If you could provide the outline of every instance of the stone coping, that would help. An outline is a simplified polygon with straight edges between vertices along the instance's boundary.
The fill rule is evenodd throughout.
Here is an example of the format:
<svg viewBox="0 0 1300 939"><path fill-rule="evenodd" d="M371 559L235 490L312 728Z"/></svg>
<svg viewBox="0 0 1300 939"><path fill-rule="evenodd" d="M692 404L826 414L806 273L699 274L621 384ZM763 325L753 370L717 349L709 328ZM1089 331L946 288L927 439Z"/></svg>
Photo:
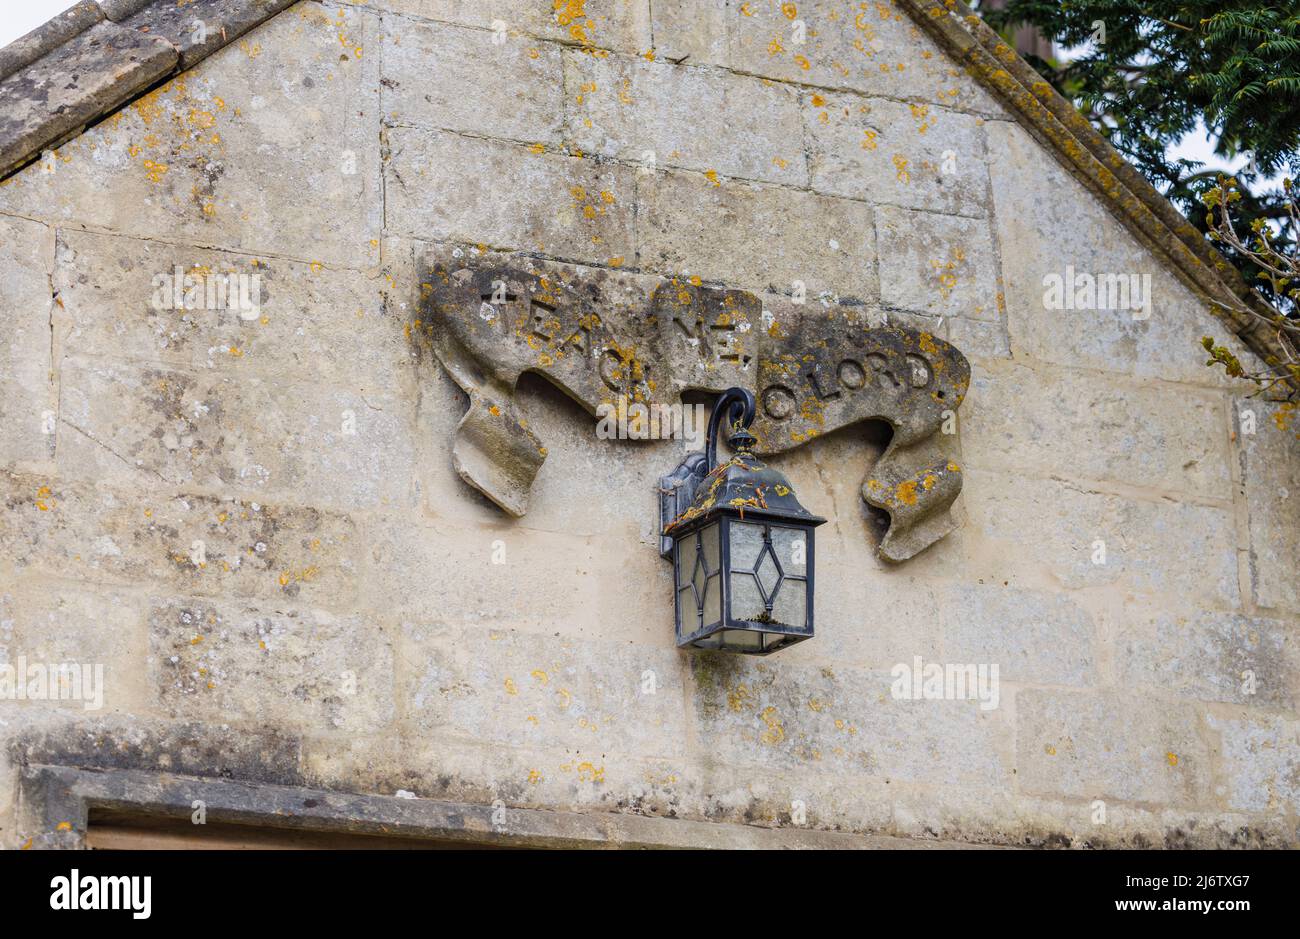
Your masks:
<svg viewBox="0 0 1300 939"><path fill-rule="evenodd" d="M106 809L163 819L190 818L195 800L203 802L210 823L242 824L256 827L463 842L519 848L728 849L922 849L999 850L994 846L791 828L772 828L613 813L582 813L361 794L235 780L184 776L153 771L83 769L65 766L34 764L22 768L19 781L20 826L32 849L83 849L91 809Z"/></svg>
<svg viewBox="0 0 1300 939"><path fill-rule="evenodd" d="M10 175L48 150L80 134L86 127L174 75L189 68L292 4L296 0L197 0L180 6L173 0L85 0L0 50L0 178Z"/></svg>

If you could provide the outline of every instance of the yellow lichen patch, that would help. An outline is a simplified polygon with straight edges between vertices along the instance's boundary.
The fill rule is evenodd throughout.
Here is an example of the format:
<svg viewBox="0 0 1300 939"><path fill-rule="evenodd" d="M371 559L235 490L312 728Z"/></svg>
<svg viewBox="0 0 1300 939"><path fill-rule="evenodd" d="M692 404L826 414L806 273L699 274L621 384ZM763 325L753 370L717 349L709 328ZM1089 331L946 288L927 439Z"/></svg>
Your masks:
<svg viewBox="0 0 1300 939"><path fill-rule="evenodd" d="M1046 754L1050 756L1055 756L1057 751L1055 747L1049 743L1045 745L1044 749Z"/></svg>
<svg viewBox="0 0 1300 939"><path fill-rule="evenodd" d="M513 678L506 677L504 681L504 687L507 694L512 695L518 695L518 690Z"/></svg>
<svg viewBox="0 0 1300 939"><path fill-rule="evenodd" d="M877 141L879 135L877 131L870 129L863 129L864 138L861 142L861 149L876 151L878 145Z"/></svg>
<svg viewBox="0 0 1300 939"><path fill-rule="evenodd" d="M1172 752L1166 752L1166 761L1170 767L1177 766L1178 762L1178 758L1176 754Z"/></svg>
<svg viewBox="0 0 1300 939"><path fill-rule="evenodd" d="M774 745L783 741L785 737L784 729L775 707L769 705L759 715L767 729L761 734L760 739L764 744Z"/></svg>
<svg viewBox="0 0 1300 939"><path fill-rule="evenodd" d="M168 168L167 164L160 163L150 160L145 160L143 165L146 171L146 175L149 180L156 183L161 182L163 175L167 172Z"/></svg>
<svg viewBox="0 0 1300 939"><path fill-rule="evenodd" d="M910 174L907 168L909 161L900 154L895 154L892 159L896 172L896 178L901 182L906 183L910 183Z"/></svg>
<svg viewBox="0 0 1300 939"><path fill-rule="evenodd" d="M737 712L741 711L746 704L750 696L750 691L744 683L738 685L733 689L728 690L727 695L728 706L730 710Z"/></svg>
<svg viewBox="0 0 1300 939"><path fill-rule="evenodd" d="M895 498L904 505L915 505L917 501L917 482L909 480L903 482L898 485L895 491Z"/></svg>
<svg viewBox="0 0 1300 939"><path fill-rule="evenodd" d="M535 669L530 674L532 678L540 683L544 686L549 683L549 676L546 671L539 669Z"/></svg>
<svg viewBox="0 0 1300 939"><path fill-rule="evenodd" d="M598 767L589 762L579 763L576 769L579 779L583 781L598 782L603 782L605 779L605 770L604 766Z"/></svg>
<svg viewBox="0 0 1300 939"><path fill-rule="evenodd" d="M531 785L535 785L541 782L544 778L541 772L535 769L530 769L528 775L528 783Z"/></svg>

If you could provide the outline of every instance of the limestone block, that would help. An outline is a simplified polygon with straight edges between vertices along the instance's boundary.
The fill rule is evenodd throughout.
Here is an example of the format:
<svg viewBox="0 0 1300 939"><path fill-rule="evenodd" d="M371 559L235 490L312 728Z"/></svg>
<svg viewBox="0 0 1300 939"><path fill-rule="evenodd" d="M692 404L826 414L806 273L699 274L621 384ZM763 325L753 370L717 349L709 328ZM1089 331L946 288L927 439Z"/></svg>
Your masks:
<svg viewBox="0 0 1300 939"><path fill-rule="evenodd" d="M25 168L0 188L0 210L68 225L87 226L166 241L192 243L354 267L370 266L377 261L382 209L377 138L379 131L378 16L360 8L298 4L59 148L49 173L39 164Z"/></svg>
<svg viewBox="0 0 1300 939"><path fill-rule="evenodd" d="M1294 707L1297 654L1293 625L1282 621L1233 613L1159 611L1142 614L1135 610L1130 617L1115 657L1125 683L1135 687L1167 690L1184 698L1290 710Z"/></svg>
<svg viewBox="0 0 1300 939"><path fill-rule="evenodd" d="M981 122L972 116L929 105L805 91L801 99L809 150L811 185L816 191L944 214L986 216L989 187Z"/></svg>
<svg viewBox="0 0 1300 939"><path fill-rule="evenodd" d="M792 666L719 654L692 655L693 711L697 734L711 741L711 754L720 762L763 769L775 768L831 775L840 780L866 776L917 782L940 776L978 786L997 788L1011 784L1011 729L1001 710L982 710L976 700L910 700L891 697L891 672L827 666Z"/></svg>
<svg viewBox="0 0 1300 939"><path fill-rule="evenodd" d="M390 17L385 22L381 101L385 120L528 142L559 144L563 120L563 69L560 48L550 43L529 43L515 37L500 41L496 32Z"/></svg>
<svg viewBox="0 0 1300 939"><path fill-rule="evenodd" d="M0 465L29 466L48 463L55 455L56 432L50 318L54 303L50 281L53 259L53 234L45 225L21 219L0 217Z"/></svg>
<svg viewBox="0 0 1300 939"><path fill-rule="evenodd" d="M1300 806L1300 723L1283 717L1247 717L1233 719L1211 714L1206 717L1210 728L1219 734L1223 768L1226 778L1226 799L1231 808L1243 811L1295 815Z"/></svg>
<svg viewBox="0 0 1300 939"><path fill-rule="evenodd" d="M387 165L387 214L389 230L395 234L531 251L618 266L634 256L633 218L636 198L633 170L618 165L605 165L513 144L408 128L391 128L387 134L391 156Z"/></svg>
<svg viewBox="0 0 1300 939"><path fill-rule="evenodd" d="M600 634L601 592L615 585L601 576L624 556L629 544L622 542L606 559L596 538L530 530L509 522L490 527L448 521L422 522L412 518L379 516L372 521L366 534L368 574L366 581L367 606L396 617L467 624L504 626L592 636ZM670 596L671 586L664 586L664 597Z"/></svg>
<svg viewBox="0 0 1300 939"><path fill-rule="evenodd" d="M989 221L881 206L876 209L877 249L882 260L880 273L881 301L888 307L933 315L995 322L999 318L1002 303Z"/></svg>
<svg viewBox="0 0 1300 939"><path fill-rule="evenodd" d="M940 591L943 627L943 662L998 665L1000 681L1086 687L1096 683L1096 659L1099 639L1092 615L1067 595L1039 590L1026 590L1000 584L954 585Z"/></svg>
<svg viewBox="0 0 1300 939"><path fill-rule="evenodd" d="M361 547L351 518L307 507L277 506L223 497L136 492L121 493L42 476L0 475L0 492L14 524L0 531L2 555L20 571L122 585L145 583L185 594L300 600L328 606L346 607L357 593Z"/></svg>
<svg viewBox="0 0 1300 939"><path fill-rule="evenodd" d="M1023 792L1091 800L1116 800L1170 805L1203 805L1212 797L1213 777L1210 750L1198 732L1198 716L1190 707L1174 705L1154 706L1148 695L1035 689L1018 691L1015 698L1018 778Z"/></svg>
<svg viewBox="0 0 1300 939"><path fill-rule="evenodd" d="M682 707L682 666L679 654L670 649L635 646L594 637L559 637L477 627L408 625L403 628L401 694L409 730L440 730L477 741L555 750L593 747L605 752L671 758L683 755L686 740Z"/></svg>
<svg viewBox="0 0 1300 939"><path fill-rule="evenodd" d="M1045 362L1114 371L1144 377L1223 387L1231 385L1220 369L1207 368L1200 338L1210 334L1248 362L1253 358L1211 313L1205 304L1133 238L1103 204L1053 160L1044 158L1043 148L1015 124L994 121L985 125L1011 344L1017 358L1027 356ZM1064 278L1070 273L1098 278L1136 275L1142 292L1143 276L1149 277L1150 316L1139 318L1132 309L1085 309L1056 309L1048 277Z"/></svg>
<svg viewBox="0 0 1300 939"><path fill-rule="evenodd" d="M67 230L60 233L55 279L61 305L56 310L64 354L114 357L207 370L241 369L280 379L344 382L361 392L387 394L399 385L409 350L404 334L405 318L386 315L383 291L388 281L353 271L271 257L252 257L131 238Z"/></svg>
<svg viewBox="0 0 1300 939"><path fill-rule="evenodd" d="M1104 585L1154 595L1167 595L1221 609L1234 609L1240 602L1237 576L1235 523L1230 509L1195 504L1132 499L1061 481L969 469L964 490L969 534L986 539L981 547L969 546L1000 578L1025 577L1038 570L1068 588Z"/></svg>
<svg viewBox="0 0 1300 939"><path fill-rule="evenodd" d="M149 614L150 651L149 680L156 705L177 718L219 721L247 721L274 714L277 728L359 732L374 731L386 725L394 715L392 639L383 626L359 616L337 617L319 610L252 606L234 603L183 598L155 599Z"/></svg>
<svg viewBox="0 0 1300 939"><path fill-rule="evenodd" d="M650 48L648 0L593 0L534 3L515 0L368 0L368 6L414 17L478 27L499 32L510 42L528 43L537 38L576 45L587 51L611 49L631 53L642 53Z"/></svg>
<svg viewBox="0 0 1300 939"><path fill-rule="evenodd" d="M1300 579L1297 575L1297 566L1300 561L1300 413L1294 405L1272 404L1256 399L1238 399L1235 404L1238 441L1249 523L1251 587L1255 603L1267 609L1300 612Z"/></svg>
<svg viewBox="0 0 1300 939"><path fill-rule="evenodd" d="M293 384L223 371L199 373L111 362L68 360L63 365L60 417L66 437L60 452L60 473L68 478L116 479L132 485L169 485L215 490L223 495L268 499L278 493L292 500L309 491L318 507L352 508L406 505L412 500L412 446L403 405L394 397L351 392L319 384Z"/></svg>
<svg viewBox="0 0 1300 939"><path fill-rule="evenodd" d="M39 666L48 673L53 666L77 666L55 684L47 684L48 699L4 702L4 707L58 708L87 714L134 713L147 706L148 696L143 672L147 646L145 630L145 603L133 596L108 590L88 590L84 586L45 578L21 577L11 582L11 601L3 615L11 625L7 660L14 666L22 659L28 667Z"/></svg>
<svg viewBox="0 0 1300 939"><path fill-rule="evenodd" d="M581 150L634 163L644 167L677 167L720 176L768 181L803 186L808 180L803 155L803 132L796 93L792 88L726 72L615 56L601 58L571 52L566 61L571 133Z"/></svg>
<svg viewBox="0 0 1300 939"><path fill-rule="evenodd" d="M848 0L826 3L793 4L779 0L757 0L731 6L727 20L727 63L731 68L772 78L899 99L910 99L986 113L1005 113L988 92L953 63L892 0L866 5ZM709 0L692 0L687 6L706 6Z"/></svg>
<svg viewBox="0 0 1300 939"><path fill-rule="evenodd" d="M1107 374L1054 367L1031 368L1007 361L989 362L973 370L971 391L959 414L963 450L970 465L1095 480L1108 480L1145 488L1177 491L1223 501L1232 497L1224 398L1218 393L1131 381Z"/></svg>
<svg viewBox="0 0 1300 939"><path fill-rule="evenodd" d="M719 186L702 175L666 171L646 178L639 187L640 215L638 219L639 252L643 266L668 274L692 275L736 287L791 293L801 288L809 299L828 292L849 299L874 301L878 290L875 271L875 235L870 207L863 203L825 197L806 192L727 180Z"/></svg>

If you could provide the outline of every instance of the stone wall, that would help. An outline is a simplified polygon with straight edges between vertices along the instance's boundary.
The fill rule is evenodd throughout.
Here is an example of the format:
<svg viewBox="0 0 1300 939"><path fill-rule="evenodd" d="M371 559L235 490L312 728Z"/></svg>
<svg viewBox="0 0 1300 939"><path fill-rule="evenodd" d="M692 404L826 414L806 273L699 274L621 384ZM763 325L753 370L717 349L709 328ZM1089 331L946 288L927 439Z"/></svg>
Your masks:
<svg viewBox="0 0 1300 939"><path fill-rule="evenodd" d="M1224 331L1190 290L898 8L881 3L582 0L374 0L297 4L0 185L0 661L103 663L105 708L88 712L80 702L0 701L0 842L13 847L34 836L14 810L14 774L22 760L151 769L486 803L1002 843L1118 845L1294 845L1300 797L1297 646L1300 462L1294 413L1205 368L1198 338ZM678 653L672 643L671 571L656 551L655 484L686 448L681 441L598 441L591 417L542 380L525 379L519 400L548 453L525 516L513 521L456 476L449 447L468 400L409 336L421 302L415 258L429 247L501 258L514 251L621 274L646 292L673 275L756 292L771 310L789 309L799 280L812 303L846 302L948 338L971 359L974 378L951 445L966 474L957 532L896 567L875 558L881 527L858 493L883 438L863 427L828 435L776 461L809 509L831 520L818 534L817 638L763 660ZM1044 309L1043 277L1074 270L1150 275L1150 313ZM263 302L251 320L228 311L157 309L155 277L182 271L258 274ZM923 661L999 665L1000 703L893 698L892 666Z"/></svg>

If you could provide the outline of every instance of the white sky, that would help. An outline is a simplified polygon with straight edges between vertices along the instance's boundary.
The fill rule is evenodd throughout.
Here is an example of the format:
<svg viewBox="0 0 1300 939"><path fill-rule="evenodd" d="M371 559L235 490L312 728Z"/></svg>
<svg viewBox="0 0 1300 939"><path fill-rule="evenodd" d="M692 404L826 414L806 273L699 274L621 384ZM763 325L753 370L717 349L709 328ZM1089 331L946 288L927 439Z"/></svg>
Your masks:
<svg viewBox="0 0 1300 939"><path fill-rule="evenodd" d="M0 46L6 45L75 4L76 0L5 0L0 15ZM1168 151L1171 158L1186 158L1199 160L1216 169L1236 169L1246 164L1245 157L1227 163L1213 155L1211 143L1203 127L1199 126ZM1067 50L1064 54L1068 56L1073 50Z"/></svg>
<svg viewBox="0 0 1300 939"><path fill-rule="evenodd" d="M77 0L5 0L0 11L0 46L6 45L74 5Z"/></svg>

